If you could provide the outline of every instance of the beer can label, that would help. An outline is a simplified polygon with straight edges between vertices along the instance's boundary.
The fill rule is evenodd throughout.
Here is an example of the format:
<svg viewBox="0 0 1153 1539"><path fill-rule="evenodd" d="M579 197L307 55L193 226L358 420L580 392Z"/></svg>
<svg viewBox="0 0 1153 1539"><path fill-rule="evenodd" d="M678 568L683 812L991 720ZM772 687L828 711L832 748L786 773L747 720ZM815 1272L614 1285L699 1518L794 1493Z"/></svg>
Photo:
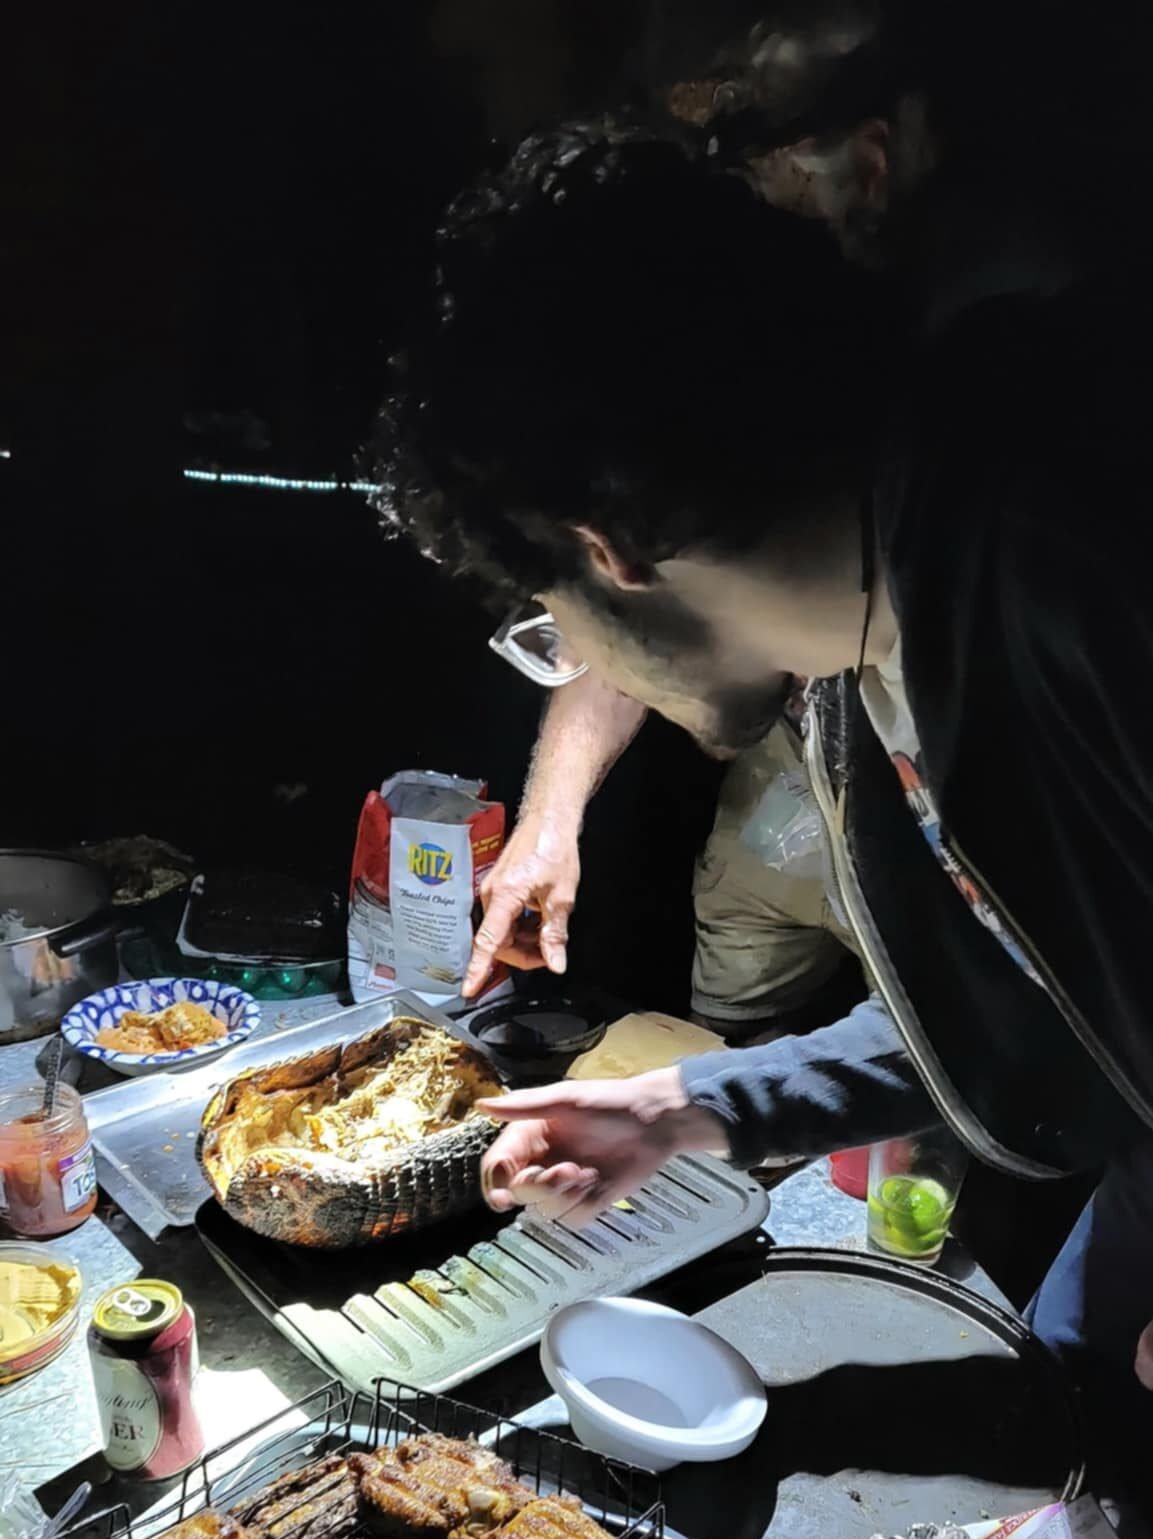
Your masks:
<svg viewBox="0 0 1153 1539"><path fill-rule="evenodd" d="M152 1382L132 1361L94 1353L92 1357L93 1374L104 1436L106 1460L112 1469L122 1472L138 1470L147 1465L159 1448L164 1434L162 1405Z"/></svg>

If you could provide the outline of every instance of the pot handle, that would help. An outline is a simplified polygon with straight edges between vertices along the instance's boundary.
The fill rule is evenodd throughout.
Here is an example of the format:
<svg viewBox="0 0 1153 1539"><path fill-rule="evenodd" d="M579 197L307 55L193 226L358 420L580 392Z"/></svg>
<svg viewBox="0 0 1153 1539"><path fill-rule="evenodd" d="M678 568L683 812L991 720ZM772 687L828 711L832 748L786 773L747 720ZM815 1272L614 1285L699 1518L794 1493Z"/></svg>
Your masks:
<svg viewBox="0 0 1153 1539"><path fill-rule="evenodd" d="M125 921L111 909L105 909L48 938L51 949L60 959L66 959L81 951L114 939L125 926Z"/></svg>

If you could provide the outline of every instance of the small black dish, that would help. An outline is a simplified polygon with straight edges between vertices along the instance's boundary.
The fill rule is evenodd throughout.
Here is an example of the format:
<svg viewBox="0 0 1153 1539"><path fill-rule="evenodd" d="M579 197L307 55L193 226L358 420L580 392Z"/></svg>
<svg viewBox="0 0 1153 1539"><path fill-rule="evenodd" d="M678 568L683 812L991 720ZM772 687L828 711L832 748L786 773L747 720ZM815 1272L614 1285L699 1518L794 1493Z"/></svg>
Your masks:
<svg viewBox="0 0 1153 1539"><path fill-rule="evenodd" d="M527 995L508 998L479 1012L464 1024L496 1066L511 1079L561 1078L574 1059L599 1044L606 1031L605 1011L588 1002L563 995Z"/></svg>

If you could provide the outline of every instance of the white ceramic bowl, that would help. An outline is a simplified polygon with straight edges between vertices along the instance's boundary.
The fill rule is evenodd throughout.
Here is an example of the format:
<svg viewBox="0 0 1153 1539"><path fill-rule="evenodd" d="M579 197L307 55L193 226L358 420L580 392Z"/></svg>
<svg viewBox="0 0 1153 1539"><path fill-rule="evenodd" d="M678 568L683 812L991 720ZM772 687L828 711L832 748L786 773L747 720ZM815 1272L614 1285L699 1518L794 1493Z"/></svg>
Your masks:
<svg viewBox="0 0 1153 1539"><path fill-rule="evenodd" d="M260 1007L251 995L235 986L214 980L164 978L116 985L84 998L67 1013L61 1024L61 1033L70 1046L87 1056L100 1060L117 1072L128 1076L193 1068L248 1038L260 1022ZM102 1046L94 1040L99 1031L118 1022L128 1011L155 1012L185 1000L205 1007L227 1027L227 1033L215 1041L169 1053L131 1054Z"/></svg>
<svg viewBox="0 0 1153 1539"><path fill-rule="evenodd" d="M653 1471L664 1471L679 1463L723 1460L741 1453L752 1443L767 1413L764 1384L744 1357L718 1335L679 1312L637 1299L613 1298L575 1304L558 1311L549 1323L541 1343L541 1362L548 1382L565 1403L574 1433L589 1449Z"/></svg>

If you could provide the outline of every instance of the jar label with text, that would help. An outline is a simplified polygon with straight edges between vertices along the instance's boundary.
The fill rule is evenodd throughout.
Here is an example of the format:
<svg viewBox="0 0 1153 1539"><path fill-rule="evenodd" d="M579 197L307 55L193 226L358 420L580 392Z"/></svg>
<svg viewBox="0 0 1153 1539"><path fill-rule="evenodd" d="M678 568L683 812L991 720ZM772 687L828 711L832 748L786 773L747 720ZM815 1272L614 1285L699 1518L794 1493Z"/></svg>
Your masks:
<svg viewBox="0 0 1153 1539"><path fill-rule="evenodd" d="M92 1360L93 1374L104 1434L106 1459L112 1469L125 1472L142 1469L157 1452L163 1437L163 1421L160 1400L151 1380L131 1361L94 1354Z"/></svg>
<svg viewBox="0 0 1153 1539"><path fill-rule="evenodd" d="M65 1212L72 1212L85 1205L96 1187L96 1175L93 1149L90 1142L85 1142L81 1149L60 1159L58 1167Z"/></svg>

